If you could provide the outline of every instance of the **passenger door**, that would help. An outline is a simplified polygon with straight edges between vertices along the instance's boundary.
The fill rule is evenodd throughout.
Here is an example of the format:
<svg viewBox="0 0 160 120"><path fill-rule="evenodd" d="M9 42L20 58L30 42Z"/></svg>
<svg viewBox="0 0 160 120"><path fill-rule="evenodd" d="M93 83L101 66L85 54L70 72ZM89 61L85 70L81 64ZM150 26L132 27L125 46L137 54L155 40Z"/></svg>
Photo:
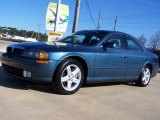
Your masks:
<svg viewBox="0 0 160 120"><path fill-rule="evenodd" d="M144 51L142 47L137 41L134 37L130 36L126 36L127 46L127 50L128 56L127 54L128 62L128 67L126 73L126 78L124 79L129 80L134 80L138 79L143 66L146 60L145 58Z"/></svg>
<svg viewBox="0 0 160 120"><path fill-rule="evenodd" d="M114 81L119 80L124 80L125 75L127 66L127 54L125 38L124 38L123 34L112 34L108 37L107 37L101 45L101 47L96 49L96 53L95 68L95 81L99 81L97 82L103 81L101 82L108 80ZM107 46L106 50L102 47L105 43L109 44L113 44L113 46L108 45L108 48Z"/></svg>

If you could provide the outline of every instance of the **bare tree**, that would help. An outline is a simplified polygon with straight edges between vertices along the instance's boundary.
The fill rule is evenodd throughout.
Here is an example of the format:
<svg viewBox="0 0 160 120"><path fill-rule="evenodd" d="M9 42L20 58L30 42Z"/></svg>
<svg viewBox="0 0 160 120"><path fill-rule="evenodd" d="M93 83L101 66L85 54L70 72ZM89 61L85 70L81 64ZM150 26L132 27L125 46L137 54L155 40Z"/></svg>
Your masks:
<svg viewBox="0 0 160 120"><path fill-rule="evenodd" d="M150 41L149 46L152 50L156 50L160 49L160 31L158 32L157 32L151 37Z"/></svg>
<svg viewBox="0 0 160 120"><path fill-rule="evenodd" d="M139 36L138 39L142 44L143 45L145 46L147 41L147 39L143 34Z"/></svg>

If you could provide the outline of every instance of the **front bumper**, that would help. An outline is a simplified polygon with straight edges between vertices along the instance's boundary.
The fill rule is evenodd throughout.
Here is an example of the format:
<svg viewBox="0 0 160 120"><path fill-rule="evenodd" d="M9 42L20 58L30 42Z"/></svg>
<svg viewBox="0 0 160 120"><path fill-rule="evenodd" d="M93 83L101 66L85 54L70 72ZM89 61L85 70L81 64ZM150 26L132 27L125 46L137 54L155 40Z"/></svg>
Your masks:
<svg viewBox="0 0 160 120"><path fill-rule="evenodd" d="M10 76L31 81L40 82L51 82L52 80L53 75L55 70L58 63L58 61L54 60L49 60L49 63L47 64L37 64L35 60L33 59L26 59L18 57L11 57L7 55L7 53L3 54L2 53L1 59L2 67L4 72L8 74ZM31 72L31 76L30 78L26 77L23 76L23 72L25 71L27 71Z"/></svg>

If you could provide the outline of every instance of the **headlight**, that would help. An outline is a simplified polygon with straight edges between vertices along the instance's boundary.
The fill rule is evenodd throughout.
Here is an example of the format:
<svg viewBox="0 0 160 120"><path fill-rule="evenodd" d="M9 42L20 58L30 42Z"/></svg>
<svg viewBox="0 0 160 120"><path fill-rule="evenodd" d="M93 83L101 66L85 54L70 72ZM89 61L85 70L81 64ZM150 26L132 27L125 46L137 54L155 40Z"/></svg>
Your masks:
<svg viewBox="0 0 160 120"><path fill-rule="evenodd" d="M30 51L26 51L23 55L23 56L32 58L41 59L48 59L49 55L48 52L41 50L28 50Z"/></svg>
<svg viewBox="0 0 160 120"><path fill-rule="evenodd" d="M39 52L38 58L41 59L48 59L48 53L44 51L40 51L42 52Z"/></svg>

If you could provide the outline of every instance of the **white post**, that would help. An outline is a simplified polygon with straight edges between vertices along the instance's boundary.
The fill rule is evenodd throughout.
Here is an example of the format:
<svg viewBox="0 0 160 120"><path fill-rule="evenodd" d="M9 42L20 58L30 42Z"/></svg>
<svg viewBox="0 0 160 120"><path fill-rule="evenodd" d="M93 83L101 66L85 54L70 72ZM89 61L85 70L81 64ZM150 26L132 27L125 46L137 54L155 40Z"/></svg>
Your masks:
<svg viewBox="0 0 160 120"><path fill-rule="evenodd" d="M60 13L61 7L61 0L59 0L57 6L56 16L55 27L54 32L58 32L57 31L59 20Z"/></svg>

